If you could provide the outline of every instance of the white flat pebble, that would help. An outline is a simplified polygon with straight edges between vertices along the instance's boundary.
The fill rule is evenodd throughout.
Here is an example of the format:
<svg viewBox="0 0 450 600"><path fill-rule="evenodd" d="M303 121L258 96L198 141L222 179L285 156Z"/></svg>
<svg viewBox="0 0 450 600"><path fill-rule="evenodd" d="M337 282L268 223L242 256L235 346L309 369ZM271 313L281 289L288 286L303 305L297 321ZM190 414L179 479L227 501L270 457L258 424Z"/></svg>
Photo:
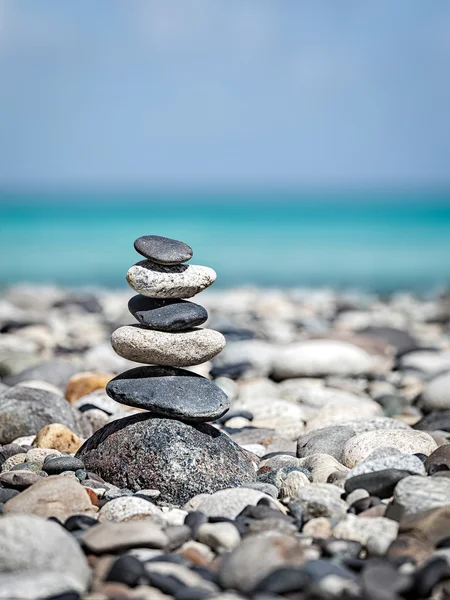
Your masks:
<svg viewBox="0 0 450 600"><path fill-rule="evenodd" d="M121 327L114 331L111 337L111 343L116 353L127 359L146 364L181 367L195 365L209 360L219 353L225 345L225 339L222 334L212 329L198 328L178 333L173 333L144 329L138 326L129 325Z"/></svg>
<svg viewBox="0 0 450 600"><path fill-rule="evenodd" d="M343 451L343 464L348 467L352 468L363 461L377 448L388 446L409 454L422 453L428 455L432 453L437 447L436 443L430 435L422 431L408 430L381 430L367 432L356 435L348 440L345 445Z"/></svg>

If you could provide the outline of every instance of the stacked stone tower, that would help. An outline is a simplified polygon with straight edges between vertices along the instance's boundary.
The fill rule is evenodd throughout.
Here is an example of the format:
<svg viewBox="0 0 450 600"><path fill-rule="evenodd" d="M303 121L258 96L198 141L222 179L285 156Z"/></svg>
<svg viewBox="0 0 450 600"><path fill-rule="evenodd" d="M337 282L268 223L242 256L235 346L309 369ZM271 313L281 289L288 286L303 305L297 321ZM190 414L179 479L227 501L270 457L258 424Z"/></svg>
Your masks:
<svg viewBox="0 0 450 600"><path fill-rule="evenodd" d="M182 368L208 361L223 349L226 340L218 331L200 327L208 318L205 308L187 300L216 281L216 272L208 267L184 264L194 254L186 243L158 236L144 236L135 241L135 249L146 258L132 266L127 273L127 282L139 295L132 297L127 306L139 324L122 326L111 335L113 349L122 357L151 366L138 367L125 372L109 382L106 389L108 395L118 402L149 411L110 423L94 434L79 451L87 468L101 475L107 482L134 490L149 488L160 489L163 500L177 503L184 502L194 495L240 484L254 479L254 468L246 452L215 428L204 422L216 420L229 409L229 400L223 391L209 379Z"/></svg>

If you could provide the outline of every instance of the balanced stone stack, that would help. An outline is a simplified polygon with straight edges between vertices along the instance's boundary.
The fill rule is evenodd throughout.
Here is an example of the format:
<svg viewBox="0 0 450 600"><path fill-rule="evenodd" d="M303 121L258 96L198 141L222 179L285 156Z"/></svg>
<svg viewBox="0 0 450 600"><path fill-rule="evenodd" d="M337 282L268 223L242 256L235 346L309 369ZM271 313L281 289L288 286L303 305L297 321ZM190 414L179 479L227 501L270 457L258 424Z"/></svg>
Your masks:
<svg viewBox="0 0 450 600"><path fill-rule="evenodd" d="M146 488L158 489L164 502L182 503L198 493L208 493L254 480L255 470L250 456L221 432L205 422L219 419L229 408L229 399L219 387L204 377L182 368L199 364L211 359L223 349L226 339L216 330L198 327L208 319L206 308L181 298L191 298L215 282L216 274L212 268L183 264L192 258L193 251L186 243L158 236L142 236L135 241L135 249L146 258L132 266L127 273L127 282L139 295L132 297L127 307L139 323L120 327L111 336L113 349L124 358L149 365L129 370L110 381L106 388L108 395L118 402L149 411L112 422L95 433L78 452L87 467L117 486L135 491Z"/></svg>

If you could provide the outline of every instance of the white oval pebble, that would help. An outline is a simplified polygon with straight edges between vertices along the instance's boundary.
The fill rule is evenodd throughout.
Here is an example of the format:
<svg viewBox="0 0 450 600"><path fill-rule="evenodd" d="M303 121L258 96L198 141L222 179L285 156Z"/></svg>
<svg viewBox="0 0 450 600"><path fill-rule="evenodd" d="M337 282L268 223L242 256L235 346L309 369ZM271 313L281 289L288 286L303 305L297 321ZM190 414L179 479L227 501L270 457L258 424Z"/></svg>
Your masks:
<svg viewBox="0 0 450 600"><path fill-rule="evenodd" d="M437 447L436 443L430 435L422 431L408 430L384 430L380 429L359 434L354 436L347 441L343 450L343 464L351 468L365 460L376 448L387 446L398 449L406 454L422 453L428 455L432 453Z"/></svg>
<svg viewBox="0 0 450 600"><path fill-rule="evenodd" d="M207 361L219 353L225 345L225 339L222 334L212 329L198 328L178 333L173 333L144 329L138 326L129 325L121 327L114 331L111 337L111 343L116 353L127 359L146 364L181 367L195 365Z"/></svg>

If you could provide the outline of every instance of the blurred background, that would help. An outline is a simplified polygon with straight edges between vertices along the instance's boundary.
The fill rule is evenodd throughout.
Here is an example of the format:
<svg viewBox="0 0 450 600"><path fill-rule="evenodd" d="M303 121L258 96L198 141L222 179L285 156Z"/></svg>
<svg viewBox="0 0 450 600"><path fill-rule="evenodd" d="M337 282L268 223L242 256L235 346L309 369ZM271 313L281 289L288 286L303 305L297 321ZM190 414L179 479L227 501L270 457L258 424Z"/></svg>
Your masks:
<svg viewBox="0 0 450 600"><path fill-rule="evenodd" d="M427 292L450 287L450 3L446 0L367 0L95 0L0 0L0 284L24 281L80 286L125 286L125 270L138 259L131 244L136 237L151 233L184 240L194 248L194 263L206 264L218 270L217 286L254 285L277 287L329 286L390 292L399 288Z"/></svg>

